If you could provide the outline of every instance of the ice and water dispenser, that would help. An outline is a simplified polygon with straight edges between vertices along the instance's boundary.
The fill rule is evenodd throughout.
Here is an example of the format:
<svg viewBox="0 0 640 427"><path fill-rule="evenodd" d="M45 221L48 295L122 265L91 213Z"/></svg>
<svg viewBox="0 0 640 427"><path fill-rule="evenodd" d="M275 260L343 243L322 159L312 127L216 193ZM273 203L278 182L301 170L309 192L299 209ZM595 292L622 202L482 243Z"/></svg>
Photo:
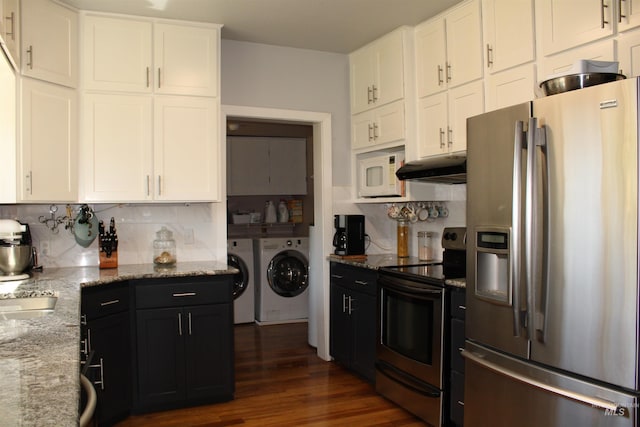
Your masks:
<svg viewBox="0 0 640 427"><path fill-rule="evenodd" d="M512 300L511 295L511 272L510 233L509 229L493 227L487 228L478 227L475 231L476 233L476 246L475 250L476 262L476 275L475 279L476 287L475 291L477 296L499 303L507 305L511 305Z"/></svg>

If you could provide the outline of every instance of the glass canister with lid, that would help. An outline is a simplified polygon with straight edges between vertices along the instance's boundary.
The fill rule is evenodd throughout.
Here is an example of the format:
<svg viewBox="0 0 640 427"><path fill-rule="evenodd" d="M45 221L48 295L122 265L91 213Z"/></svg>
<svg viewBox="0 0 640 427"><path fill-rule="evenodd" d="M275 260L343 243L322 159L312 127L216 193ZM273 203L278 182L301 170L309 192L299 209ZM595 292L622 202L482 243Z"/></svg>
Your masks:
<svg viewBox="0 0 640 427"><path fill-rule="evenodd" d="M433 254L432 241L433 233L426 231L421 231L417 233L418 237L418 259L424 261L433 259Z"/></svg>
<svg viewBox="0 0 640 427"><path fill-rule="evenodd" d="M157 236L153 243L153 248L154 256L153 261L155 265L168 266L175 264L177 260L176 251L176 243L173 237L173 232L163 226L156 234Z"/></svg>

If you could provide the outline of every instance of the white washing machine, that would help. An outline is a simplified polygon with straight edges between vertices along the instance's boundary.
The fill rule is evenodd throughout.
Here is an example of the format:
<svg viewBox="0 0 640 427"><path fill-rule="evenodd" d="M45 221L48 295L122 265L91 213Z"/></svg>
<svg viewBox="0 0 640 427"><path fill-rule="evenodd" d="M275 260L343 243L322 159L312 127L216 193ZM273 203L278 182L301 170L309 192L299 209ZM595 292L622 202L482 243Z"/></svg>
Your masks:
<svg viewBox="0 0 640 427"><path fill-rule="evenodd" d="M263 238L254 240L255 255L256 293L255 316L257 324L298 322L307 321L309 309L309 265L308 261L309 253L309 239L305 237L275 237L273 238Z"/></svg>
<svg viewBox="0 0 640 427"><path fill-rule="evenodd" d="M250 323L255 321L255 286L253 239L229 239L227 242L227 264L240 270L240 273L234 275L234 285L233 289L234 301L234 323Z"/></svg>

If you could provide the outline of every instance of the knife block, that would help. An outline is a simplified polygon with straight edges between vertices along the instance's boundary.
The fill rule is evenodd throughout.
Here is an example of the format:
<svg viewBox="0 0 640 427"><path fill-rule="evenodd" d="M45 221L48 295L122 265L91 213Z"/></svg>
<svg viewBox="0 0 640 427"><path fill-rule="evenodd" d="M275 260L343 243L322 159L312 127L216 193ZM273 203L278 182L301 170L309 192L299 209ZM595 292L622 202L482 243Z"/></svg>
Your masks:
<svg viewBox="0 0 640 427"><path fill-rule="evenodd" d="M116 251L112 251L109 257L107 256L106 252L102 251L99 252L99 268L101 269L118 268L118 253L116 249Z"/></svg>

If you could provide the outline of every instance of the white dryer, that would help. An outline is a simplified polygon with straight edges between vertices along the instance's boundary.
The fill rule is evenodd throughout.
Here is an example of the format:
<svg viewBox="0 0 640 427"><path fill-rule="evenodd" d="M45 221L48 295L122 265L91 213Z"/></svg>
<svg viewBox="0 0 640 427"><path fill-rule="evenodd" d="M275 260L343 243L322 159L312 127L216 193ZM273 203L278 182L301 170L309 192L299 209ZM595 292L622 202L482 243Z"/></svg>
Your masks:
<svg viewBox="0 0 640 427"><path fill-rule="evenodd" d="M240 273L234 275L234 284L233 288L234 304L234 323L250 323L255 321L255 307L254 264L253 239L229 239L227 242L227 264L240 270Z"/></svg>
<svg viewBox="0 0 640 427"><path fill-rule="evenodd" d="M296 322L307 321L309 309L309 265L308 261L309 253L309 239L305 237L276 237L272 238L263 238L254 240L255 255L256 293L255 316L257 323L262 324Z"/></svg>

